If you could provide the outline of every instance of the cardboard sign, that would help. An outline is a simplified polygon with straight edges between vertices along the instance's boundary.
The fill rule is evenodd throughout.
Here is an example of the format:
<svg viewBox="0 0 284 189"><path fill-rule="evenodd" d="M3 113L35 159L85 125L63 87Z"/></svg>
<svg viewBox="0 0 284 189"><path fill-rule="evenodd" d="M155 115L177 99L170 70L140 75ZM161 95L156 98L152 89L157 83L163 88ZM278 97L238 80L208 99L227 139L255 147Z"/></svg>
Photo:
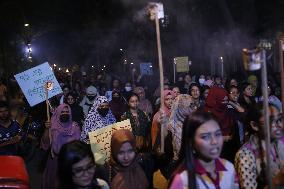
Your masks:
<svg viewBox="0 0 284 189"><path fill-rule="evenodd" d="M129 118L127 120L119 122L113 124L94 131L88 133L92 150L94 154L96 162L97 163L102 165L110 159L111 151L111 138L114 131L122 129L127 129L131 131L133 131L132 130Z"/></svg>
<svg viewBox="0 0 284 189"><path fill-rule="evenodd" d="M45 91L46 84L47 82L52 83L52 88L49 88L52 90L48 90L48 98L50 98L58 94L62 93L62 90L50 66L46 61L45 63L27 70L18 74L14 76L18 83L26 98L28 102L31 107L42 102L46 100Z"/></svg>
<svg viewBox="0 0 284 189"><path fill-rule="evenodd" d="M153 75L152 64L153 63L140 63L140 74L143 75Z"/></svg>
<svg viewBox="0 0 284 189"><path fill-rule="evenodd" d="M176 66L176 72L188 72L189 70L189 61L187 56L185 57L178 57L174 58L174 62Z"/></svg>

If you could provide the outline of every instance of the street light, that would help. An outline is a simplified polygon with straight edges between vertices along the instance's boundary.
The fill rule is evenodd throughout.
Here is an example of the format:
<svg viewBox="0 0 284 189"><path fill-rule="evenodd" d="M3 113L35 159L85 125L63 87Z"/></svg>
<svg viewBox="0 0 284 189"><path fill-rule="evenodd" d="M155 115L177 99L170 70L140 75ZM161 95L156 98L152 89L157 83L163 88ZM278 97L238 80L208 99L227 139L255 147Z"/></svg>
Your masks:
<svg viewBox="0 0 284 189"><path fill-rule="evenodd" d="M27 23L23 25L26 27L28 27L30 25Z"/></svg>

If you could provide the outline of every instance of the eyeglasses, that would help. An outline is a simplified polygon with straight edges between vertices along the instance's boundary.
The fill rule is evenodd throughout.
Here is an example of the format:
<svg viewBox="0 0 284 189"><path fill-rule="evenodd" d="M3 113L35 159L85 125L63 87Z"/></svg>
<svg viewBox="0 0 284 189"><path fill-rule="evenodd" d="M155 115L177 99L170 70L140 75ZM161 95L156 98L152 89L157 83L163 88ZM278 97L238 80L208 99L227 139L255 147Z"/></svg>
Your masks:
<svg viewBox="0 0 284 189"><path fill-rule="evenodd" d="M284 119L284 115L280 115L276 117L270 117L270 122L271 126L276 126L276 124L278 124L282 123L283 124Z"/></svg>
<svg viewBox="0 0 284 189"><path fill-rule="evenodd" d="M89 165L85 168L81 167L75 168L76 169L72 170L73 176L78 177L82 177L86 171L88 173L93 173L95 170L96 165L95 164L91 164Z"/></svg>

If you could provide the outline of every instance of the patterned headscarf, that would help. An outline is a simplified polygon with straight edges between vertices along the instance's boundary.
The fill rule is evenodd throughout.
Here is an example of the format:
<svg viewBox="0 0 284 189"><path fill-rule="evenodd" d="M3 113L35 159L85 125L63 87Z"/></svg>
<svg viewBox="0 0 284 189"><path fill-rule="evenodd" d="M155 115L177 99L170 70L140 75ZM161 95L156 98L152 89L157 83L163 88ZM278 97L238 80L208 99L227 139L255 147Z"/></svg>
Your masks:
<svg viewBox="0 0 284 189"><path fill-rule="evenodd" d="M178 155L180 150L181 144L182 134L182 130L183 124L187 116L188 116L195 110L194 107L193 100L191 96L186 94L182 94L177 96L173 103L171 110L171 115L169 120L168 129L172 134L173 137L172 144L173 142L174 159L178 159Z"/></svg>
<svg viewBox="0 0 284 189"><path fill-rule="evenodd" d="M110 109L105 117L103 117L99 114L97 110L100 105L104 103L108 103L108 99L104 96L98 96L95 101L92 108L91 109L88 114L83 126L81 136L81 140L89 144L88 133L104 127L112 124L116 122L116 120Z"/></svg>

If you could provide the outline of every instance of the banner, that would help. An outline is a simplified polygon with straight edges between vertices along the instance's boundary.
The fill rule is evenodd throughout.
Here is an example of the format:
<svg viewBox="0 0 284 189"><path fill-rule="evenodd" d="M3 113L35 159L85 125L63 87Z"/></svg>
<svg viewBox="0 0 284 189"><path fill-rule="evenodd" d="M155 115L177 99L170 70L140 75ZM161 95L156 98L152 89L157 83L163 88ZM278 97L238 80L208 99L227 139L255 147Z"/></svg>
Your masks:
<svg viewBox="0 0 284 189"><path fill-rule="evenodd" d="M247 50L249 49L243 49L243 62L245 70L249 71L253 71L258 70L261 68L261 64L264 60L265 62L265 55L264 57L261 49Z"/></svg>
<svg viewBox="0 0 284 189"><path fill-rule="evenodd" d="M176 66L176 72L188 72L189 70L189 61L187 56L183 57L176 57L174 58L174 62Z"/></svg>
<svg viewBox="0 0 284 189"><path fill-rule="evenodd" d="M140 74L143 75L153 75L152 64L153 63L140 63Z"/></svg>
<svg viewBox="0 0 284 189"><path fill-rule="evenodd" d="M127 129L131 131L133 131L132 130L129 118L127 120L119 122L113 124L94 131L88 133L92 150L94 154L96 162L97 163L102 165L110 159L111 151L111 145L110 147L111 142L111 138L114 131L122 129Z"/></svg>
<svg viewBox="0 0 284 189"><path fill-rule="evenodd" d="M45 63L27 70L18 74L14 76L18 83L26 98L28 102L31 107L42 102L46 100L45 93L45 88L46 82L50 82L54 85L53 86L52 90L48 90L48 98L50 98L58 94L62 93L62 90L50 66L46 61Z"/></svg>

